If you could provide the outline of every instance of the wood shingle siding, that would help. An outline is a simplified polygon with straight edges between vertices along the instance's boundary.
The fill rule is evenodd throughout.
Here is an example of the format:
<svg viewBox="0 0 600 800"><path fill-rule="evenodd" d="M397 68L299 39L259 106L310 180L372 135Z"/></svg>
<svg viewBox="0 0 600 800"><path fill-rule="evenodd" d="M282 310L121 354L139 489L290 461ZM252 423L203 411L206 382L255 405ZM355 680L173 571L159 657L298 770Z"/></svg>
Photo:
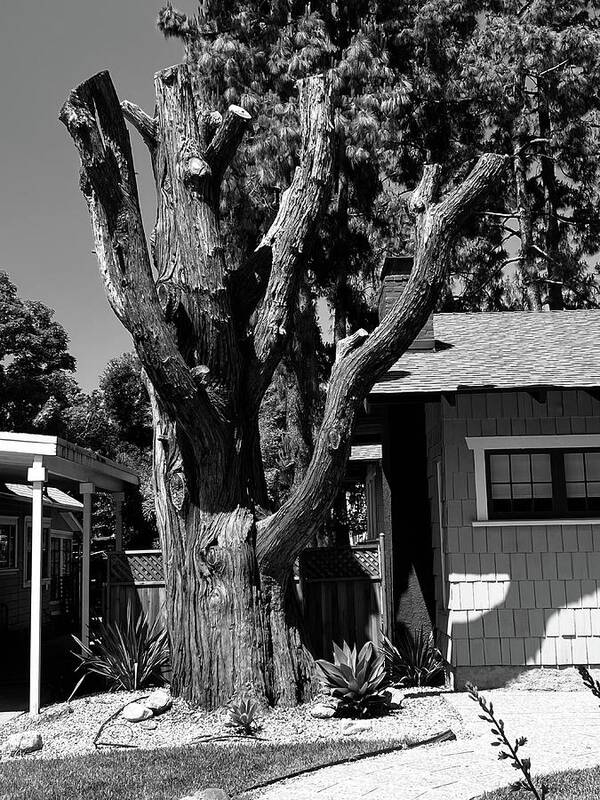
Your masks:
<svg viewBox="0 0 600 800"><path fill-rule="evenodd" d="M585 390L551 390L539 399L525 391L457 393L455 402L427 403L427 440L429 459L443 458L443 521L448 604L445 610L440 601L441 591L437 591L437 627L442 640L452 637L451 662L454 666L558 666L579 663L600 664L600 523L583 520L566 524L546 523L524 524L511 522L473 525L476 519L474 458L465 441L467 436L520 436L600 433L600 399ZM437 525L436 513L430 489L432 519ZM435 578L439 587L441 568ZM433 542L440 540L434 529Z"/></svg>

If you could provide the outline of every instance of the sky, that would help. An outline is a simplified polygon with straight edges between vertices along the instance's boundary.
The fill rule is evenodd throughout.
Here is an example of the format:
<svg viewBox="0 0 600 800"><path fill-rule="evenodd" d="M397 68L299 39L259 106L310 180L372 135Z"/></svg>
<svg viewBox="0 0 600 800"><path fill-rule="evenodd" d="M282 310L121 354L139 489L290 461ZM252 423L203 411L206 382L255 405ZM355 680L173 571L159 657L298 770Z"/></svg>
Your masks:
<svg viewBox="0 0 600 800"><path fill-rule="evenodd" d="M22 297L41 300L56 311L56 318L70 335L70 350L78 362L77 379L86 391L98 386L98 377L110 359L131 348L131 340L109 308L98 273L86 204L78 187L79 157L64 127L58 121L58 112L70 89L97 71L109 69L120 97L132 100L151 114L154 106L153 73L181 60L181 46L176 40L165 41L155 28L159 0L0 0L0 268L8 273ZM147 234L154 217L154 192L147 155L135 132L131 132ZM196 6L195 0L182 0L175 5L182 10L192 13Z"/></svg>

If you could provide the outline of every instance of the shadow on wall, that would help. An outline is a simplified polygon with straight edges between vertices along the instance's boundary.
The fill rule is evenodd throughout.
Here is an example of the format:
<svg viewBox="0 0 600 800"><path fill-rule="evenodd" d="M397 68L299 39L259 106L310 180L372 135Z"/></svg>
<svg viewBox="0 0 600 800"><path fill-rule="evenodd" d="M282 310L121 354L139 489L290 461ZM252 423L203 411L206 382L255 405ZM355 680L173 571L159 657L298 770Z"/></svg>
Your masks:
<svg viewBox="0 0 600 800"><path fill-rule="evenodd" d="M503 686L534 667L561 668L579 664L600 665L600 552L592 552L591 529L589 535L589 552L528 552L492 553L452 556L449 603L452 646L451 661L456 670L457 686L475 678L481 686ZM543 529L538 538L546 537Z"/></svg>

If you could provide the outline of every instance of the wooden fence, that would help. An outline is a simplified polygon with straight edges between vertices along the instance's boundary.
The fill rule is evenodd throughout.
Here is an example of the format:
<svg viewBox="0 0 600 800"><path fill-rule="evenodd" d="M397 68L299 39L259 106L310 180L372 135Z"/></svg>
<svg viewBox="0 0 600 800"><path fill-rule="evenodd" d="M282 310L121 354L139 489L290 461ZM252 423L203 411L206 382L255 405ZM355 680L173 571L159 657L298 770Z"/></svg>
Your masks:
<svg viewBox="0 0 600 800"><path fill-rule="evenodd" d="M381 629L386 629L385 588L382 573L383 535L378 541L342 548L318 548L305 550L301 555L295 583L311 653L316 658L330 658L332 654L332 642L361 646L368 640L379 642ZM108 554L106 580L104 590L105 620L124 622L128 604L132 604L135 612L143 609L151 620L158 616L165 620L165 590L160 551L130 551Z"/></svg>
<svg viewBox="0 0 600 800"><path fill-rule="evenodd" d="M299 565L298 585L308 642L314 658L331 658L333 641L341 646L344 641L359 648L368 640L379 642L381 631L385 626L381 561L379 541L343 548L317 548L304 551L301 555Z"/></svg>
<svg viewBox="0 0 600 800"><path fill-rule="evenodd" d="M135 616L143 609L151 622L159 616L165 623L165 588L161 552L157 550L108 553L106 579L104 586L104 612L106 620L123 624L126 618L128 604L132 606Z"/></svg>

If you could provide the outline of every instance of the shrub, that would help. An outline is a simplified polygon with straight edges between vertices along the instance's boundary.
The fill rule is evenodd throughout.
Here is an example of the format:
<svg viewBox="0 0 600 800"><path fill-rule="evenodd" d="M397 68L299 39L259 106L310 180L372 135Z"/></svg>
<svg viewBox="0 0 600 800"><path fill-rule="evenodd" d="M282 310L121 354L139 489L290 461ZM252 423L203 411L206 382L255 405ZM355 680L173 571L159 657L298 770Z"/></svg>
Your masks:
<svg viewBox="0 0 600 800"><path fill-rule="evenodd" d="M397 647L382 633L382 643L380 651L384 658L392 684L406 686L428 686L437 685L443 680L445 661L435 645L432 632L426 634L422 626L415 634L411 634L408 630L404 630L399 637Z"/></svg>
<svg viewBox="0 0 600 800"><path fill-rule="evenodd" d="M244 696L231 701L229 707L229 719L226 724L247 735L253 735L258 727L257 722L258 703L254 700Z"/></svg>
<svg viewBox="0 0 600 800"><path fill-rule="evenodd" d="M384 657L378 654L374 645L370 641L365 644L357 655L356 646L351 650L345 641L341 649L334 643L334 663L322 659L315 661L323 684L332 696L339 699L341 709L349 711L354 715L366 715L382 709L386 704L386 698L380 693L389 683L385 667Z"/></svg>
<svg viewBox="0 0 600 800"><path fill-rule="evenodd" d="M522 772L523 778L511 785L511 790L516 791L523 790L531 793L536 800L544 800L548 795L548 788L543 782L539 789L534 784L530 773L531 763L530 759L519 755L520 748L528 742L524 736L516 739L513 746L505 733L504 721L495 716L492 701L488 704L484 696L480 695L476 686L467 683L466 688L470 696L480 707L483 713L479 715L481 719L490 723L496 740L491 745L499 748L498 759L509 759L513 768Z"/></svg>
<svg viewBox="0 0 600 800"><path fill-rule="evenodd" d="M143 610L134 621L132 607L128 604L126 623L123 629L118 623L98 623L93 630L89 646L84 645L76 636L72 636L81 651L73 651L73 655L79 660L77 669L83 672L84 676L97 675L106 680L111 690L136 690L161 679L161 670L169 663L169 652L168 637L158 618L151 624Z"/></svg>

